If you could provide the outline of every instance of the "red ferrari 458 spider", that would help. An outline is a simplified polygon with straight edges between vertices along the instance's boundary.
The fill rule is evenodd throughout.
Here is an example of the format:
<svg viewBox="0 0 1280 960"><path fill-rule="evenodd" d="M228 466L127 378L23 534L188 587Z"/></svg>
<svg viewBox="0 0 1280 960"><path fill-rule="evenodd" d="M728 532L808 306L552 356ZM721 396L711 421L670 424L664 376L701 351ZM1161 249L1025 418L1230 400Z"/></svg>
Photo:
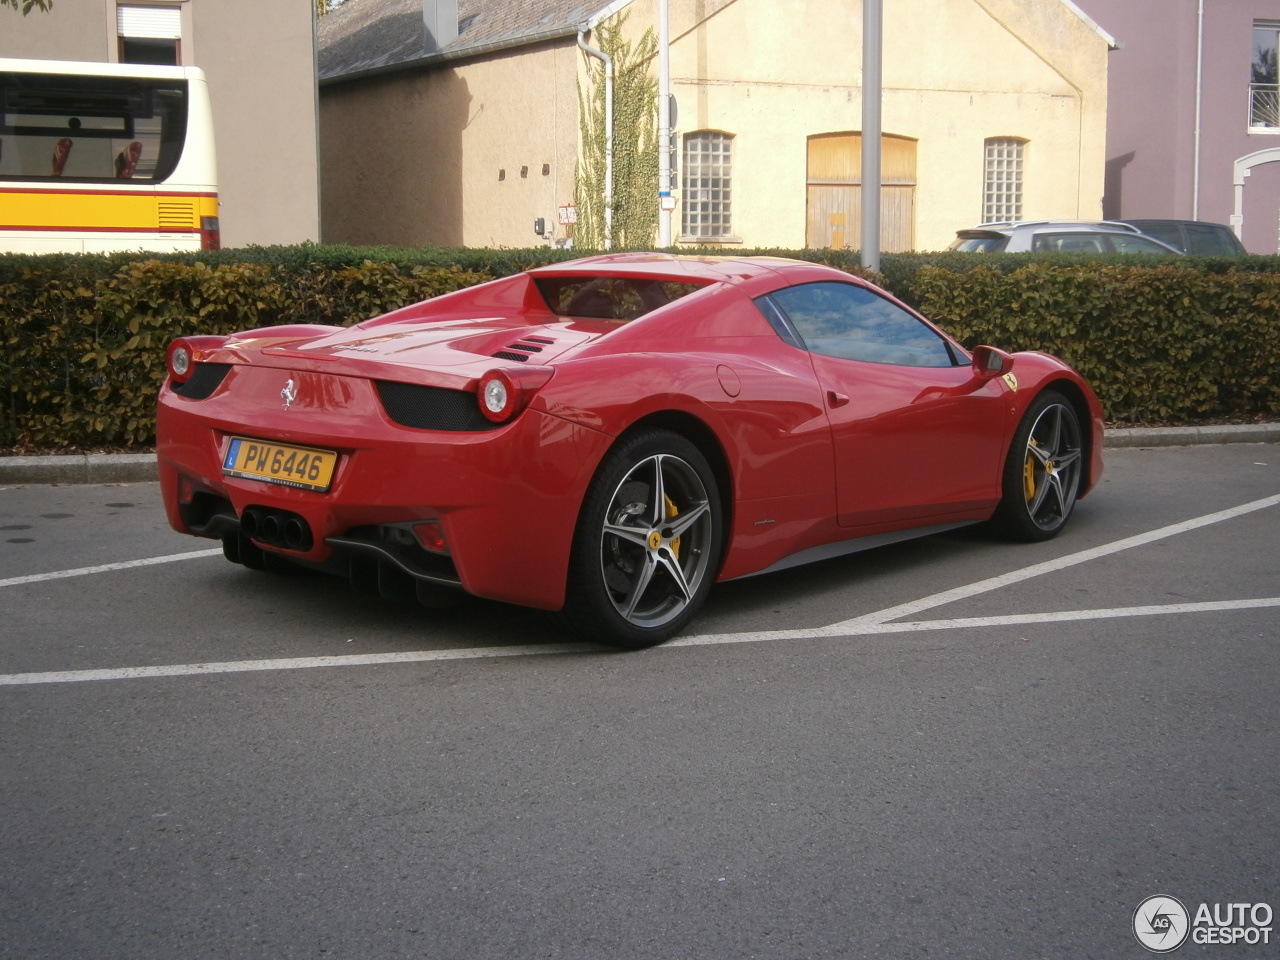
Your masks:
<svg viewBox="0 0 1280 960"><path fill-rule="evenodd" d="M1102 410L1092 390L1071 367L1044 353L1009 354L985 345L969 351L885 291L829 267L777 259L692 258L658 254L617 254L543 267L427 301L348 327L298 325L176 340L158 407L158 457L167 516L177 531L221 540L226 558L253 568L316 566L391 596L416 596L430 606L452 590L548 610L585 638L635 648L663 641L689 623L715 581L750 576L983 520L1022 540L1055 536L1102 473Z"/></svg>

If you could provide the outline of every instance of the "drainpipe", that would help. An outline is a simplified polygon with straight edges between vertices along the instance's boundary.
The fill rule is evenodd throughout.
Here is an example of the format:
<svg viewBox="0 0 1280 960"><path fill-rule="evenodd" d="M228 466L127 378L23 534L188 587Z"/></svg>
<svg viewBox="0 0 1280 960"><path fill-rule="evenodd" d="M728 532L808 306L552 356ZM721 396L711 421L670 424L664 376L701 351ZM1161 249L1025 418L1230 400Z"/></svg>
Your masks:
<svg viewBox="0 0 1280 960"><path fill-rule="evenodd" d="M613 136L614 132L613 111L613 102L614 68L612 59L604 52L588 45L585 40L585 34L595 26L596 21L589 21L580 25L577 37L577 45L587 54L603 62L605 75L605 130L606 134L605 153L604 216L604 249L611 249L613 203Z"/></svg>
<svg viewBox="0 0 1280 960"><path fill-rule="evenodd" d="M1194 118L1194 130L1192 220L1199 220L1199 196L1201 165L1201 120L1203 73L1204 15L1204 0L1199 0L1198 7L1197 39L1196 82Z"/></svg>

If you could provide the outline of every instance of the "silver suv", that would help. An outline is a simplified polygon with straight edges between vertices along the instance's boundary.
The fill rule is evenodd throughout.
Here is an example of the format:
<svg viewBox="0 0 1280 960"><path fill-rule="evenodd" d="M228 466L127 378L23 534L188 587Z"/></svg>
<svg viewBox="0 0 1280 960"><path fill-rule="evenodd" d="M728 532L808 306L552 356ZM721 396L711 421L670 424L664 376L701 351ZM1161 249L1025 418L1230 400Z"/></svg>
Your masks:
<svg viewBox="0 0 1280 960"><path fill-rule="evenodd" d="M1145 235L1131 224L1109 221L1043 220L987 223L957 232L957 238L948 249L967 252L1122 253L1138 253L1168 255L1182 255L1181 251L1166 243Z"/></svg>

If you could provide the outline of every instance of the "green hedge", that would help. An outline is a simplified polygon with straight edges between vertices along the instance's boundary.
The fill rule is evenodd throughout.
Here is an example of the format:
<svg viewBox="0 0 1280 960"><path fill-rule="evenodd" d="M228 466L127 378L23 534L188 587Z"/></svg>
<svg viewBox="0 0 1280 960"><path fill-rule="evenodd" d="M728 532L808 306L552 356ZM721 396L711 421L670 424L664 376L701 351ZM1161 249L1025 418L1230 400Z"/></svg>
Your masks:
<svg viewBox="0 0 1280 960"><path fill-rule="evenodd" d="M1188 420L1224 415L1280 415L1280 275L1273 273L1207 272L1179 265L1133 266L1096 262L1071 266L1031 263L1007 273L982 266L961 274L926 265L916 277L916 293L923 312L965 343L987 342L1010 350L1043 350L1058 355L1078 369L1094 387L1111 419L1123 421Z"/></svg>
<svg viewBox="0 0 1280 960"><path fill-rule="evenodd" d="M351 323L421 299L576 254L557 250L409 250L303 245L138 259L134 256L0 256L0 447L43 447L148 444L154 439L154 409L167 344L178 335L232 331L282 323ZM1191 419L1225 414L1280 415L1280 257L1095 260L1076 258L945 254L884 254L879 280L963 340L987 342L1008 349L1043 349L1065 357L1093 382L1112 419L1132 421ZM805 258L860 273L855 252L770 250L748 252Z"/></svg>
<svg viewBox="0 0 1280 960"><path fill-rule="evenodd" d="M215 263L148 260L122 263L111 273L97 274L97 264L88 258L48 268L33 263L0 284L0 336L5 347L0 362L0 445L41 447L149 444L154 438L154 411L169 342L181 335L230 333L250 328L296 322L346 324L414 302L491 279L490 274L447 266L415 266L407 269L370 261L344 266L315 265L288 271L264 262Z"/></svg>

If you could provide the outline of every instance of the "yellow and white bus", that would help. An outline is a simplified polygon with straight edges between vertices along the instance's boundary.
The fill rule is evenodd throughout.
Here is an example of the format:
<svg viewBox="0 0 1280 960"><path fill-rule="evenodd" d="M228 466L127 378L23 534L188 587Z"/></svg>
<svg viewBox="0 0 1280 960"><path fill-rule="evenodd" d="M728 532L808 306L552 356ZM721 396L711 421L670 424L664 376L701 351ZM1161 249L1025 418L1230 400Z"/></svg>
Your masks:
<svg viewBox="0 0 1280 960"><path fill-rule="evenodd" d="M201 70L189 67L8 59L0 58L0 251L34 253L140 250L167 251L219 249L220 241L212 117L206 81Z"/></svg>

